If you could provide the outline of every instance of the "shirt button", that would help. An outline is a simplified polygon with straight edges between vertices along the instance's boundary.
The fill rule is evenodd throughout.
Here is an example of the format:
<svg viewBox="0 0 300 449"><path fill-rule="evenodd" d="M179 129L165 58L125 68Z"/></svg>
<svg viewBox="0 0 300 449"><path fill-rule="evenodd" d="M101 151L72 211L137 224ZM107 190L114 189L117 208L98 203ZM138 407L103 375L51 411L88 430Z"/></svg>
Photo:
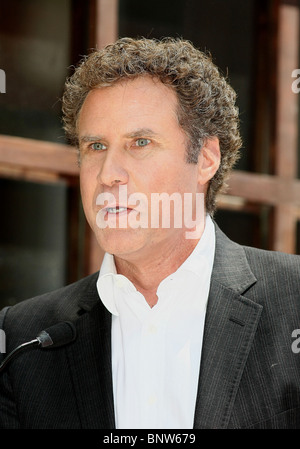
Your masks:
<svg viewBox="0 0 300 449"><path fill-rule="evenodd" d="M124 288L126 284L126 280L122 278L117 278L116 282L118 287L120 288Z"/></svg>
<svg viewBox="0 0 300 449"><path fill-rule="evenodd" d="M153 334L155 334L157 331L157 327L155 325L151 324L152 325L149 325L148 329L148 333Z"/></svg>
<svg viewBox="0 0 300 449"><path fill-rule="evenodd" d="M148 400L148 404L150 405L154 405L157 401L157 396L154 394L153 394L149 396Z"/></svg>

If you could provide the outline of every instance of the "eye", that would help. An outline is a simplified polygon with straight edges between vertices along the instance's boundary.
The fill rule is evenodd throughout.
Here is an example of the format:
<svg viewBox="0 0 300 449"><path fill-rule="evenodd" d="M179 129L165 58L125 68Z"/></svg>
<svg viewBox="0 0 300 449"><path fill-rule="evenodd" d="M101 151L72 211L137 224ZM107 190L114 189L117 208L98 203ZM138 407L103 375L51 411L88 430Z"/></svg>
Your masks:
<svg viewBox="0 0 300 449"><path fill-rule="evenodd" d="M147 145L151 142L149 139L144 138L140 138L135 141L136 146L141 147L143 147Z"/></svg>
<svg viewBox="0 0 300 449"><path fill-rule="evenodd" d="M98 151L105 150L107 147L103 144L99 142L95 142L97 143L92 143L91 145L91 149L95 151Z"/></svg>

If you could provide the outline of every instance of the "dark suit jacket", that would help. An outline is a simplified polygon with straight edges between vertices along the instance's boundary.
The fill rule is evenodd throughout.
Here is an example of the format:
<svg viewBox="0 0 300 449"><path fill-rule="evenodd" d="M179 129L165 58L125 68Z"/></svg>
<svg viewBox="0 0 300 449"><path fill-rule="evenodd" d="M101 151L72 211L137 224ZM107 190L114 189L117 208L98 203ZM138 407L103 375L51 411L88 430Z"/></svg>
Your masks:
<svg viewBox="0 0 300 449"><path fill-rule="evenodd" d="M230 240L216 227L216 252L208 304L194 424L195 428L300 428L300 355L292 351L292 331L300 327L300 256L293 256L243 247ZM18 356L0 377L0 428L65 428L104 429L114 428L111 358L111 316L98 298L96 286L97 273L74 284L54 292L22 302L9 309L3 324L6 335L8 352L20 344L36 337L40 331L60 321L71 320L77 325L77 340L64 347L52 349L33 349Z"/></svg>

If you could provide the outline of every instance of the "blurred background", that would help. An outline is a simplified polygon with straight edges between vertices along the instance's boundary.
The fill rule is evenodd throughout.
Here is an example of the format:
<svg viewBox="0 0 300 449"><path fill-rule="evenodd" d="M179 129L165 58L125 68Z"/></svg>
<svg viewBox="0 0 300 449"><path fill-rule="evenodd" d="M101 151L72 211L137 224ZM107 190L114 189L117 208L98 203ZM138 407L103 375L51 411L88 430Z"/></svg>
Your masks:
<svg viewBox="0 0 300 449"><path fill-rule="evenodd" d="M292 72L300 68L299 47L300 1L295 0L7 0L0 0L0 69L6 73L6 92L0 95L0 308L44 292L63 286L99 269L102 255L85 221L79 197L78 170L75 151L66 144L61 122L61 97L65 79L72 73L74 65L93 48L99 48L123 36L159 38L166 36L182 37L191 40L196 47L212 54L214 61L228 77L238 94L238 103L241 115L241 128L244 144L241 158L231 177L227 193L219 196L216 220L229 237L240 243L261 248L300 254L300 179L299 109L300 95L292 86L300 86Z"/></svg>

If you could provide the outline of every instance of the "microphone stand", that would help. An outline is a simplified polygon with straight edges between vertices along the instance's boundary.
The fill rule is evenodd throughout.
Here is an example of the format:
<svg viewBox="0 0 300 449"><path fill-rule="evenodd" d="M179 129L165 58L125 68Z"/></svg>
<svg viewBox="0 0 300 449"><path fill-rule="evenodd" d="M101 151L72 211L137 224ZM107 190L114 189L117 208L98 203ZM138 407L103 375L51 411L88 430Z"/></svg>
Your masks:
<svg viewBox="0 0 300 449"><path fill-rule="evenodd" d="M76 336L76 331L75 327L73 323L67 321L56 324L47 329L40 332L36 339L24 343L18 346L11 352L6 357L3 361L0 366L0 375L12 358L13 358L21 352L26 349L38 346L42 348L52 347L52 348L65 345L75 340Z"/></svg>
<svg viewBox="0 0 300 449"><path fill-rule="evenodd" d="M35 339L28 342L22 344L15 348L4 360L1 364L0 367L0 373L4 370L6 366L10 361L13 358L20 352L29 347L37 346L40 345L40 341L37 339Z"/></svg>

